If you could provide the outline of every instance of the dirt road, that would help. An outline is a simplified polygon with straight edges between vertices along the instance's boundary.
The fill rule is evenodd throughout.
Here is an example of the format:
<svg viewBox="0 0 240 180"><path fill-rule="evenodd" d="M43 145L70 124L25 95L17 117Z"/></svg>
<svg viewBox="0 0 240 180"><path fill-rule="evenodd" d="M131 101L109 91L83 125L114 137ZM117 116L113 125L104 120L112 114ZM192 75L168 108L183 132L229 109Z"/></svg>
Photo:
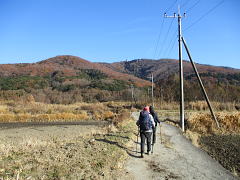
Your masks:
<svg viewBox="0 0 240 180"><path fill-rule="evenodd" d="M158 136L156 145L154 147L154 153L149 155L145 155L143 159L139 158L140 154L140 145L138 145L138 154L132 155L126 165L127 172L132 175L133 179L158 179L160 180L175 179L194 180L192 179L201 180L230 180L239 179L233 175L221 166L218 162L214 160L205 152L199 149L194 146L184 137L179 129L166 123L162 123L162 136L163 142L160 141L159 126L158 127ZM133 115L135 119L137 119L138 113L134 113Z"/></svg>

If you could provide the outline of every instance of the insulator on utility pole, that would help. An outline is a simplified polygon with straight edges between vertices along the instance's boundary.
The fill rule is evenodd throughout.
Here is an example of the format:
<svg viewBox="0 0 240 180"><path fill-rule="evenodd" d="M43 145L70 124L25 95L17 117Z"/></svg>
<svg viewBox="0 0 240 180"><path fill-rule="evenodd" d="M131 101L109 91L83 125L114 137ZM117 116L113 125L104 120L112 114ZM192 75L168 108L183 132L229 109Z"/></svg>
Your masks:
<svg viewBox="0 0 240 180"><path fill-rule="evenodd" d="M184 117L184 94L183 77L183 69L182 52L182 42L181 44L182 38L181 21L182 18L186 16L181 16L180 10L180 6L178 6L178 13L177 17L175 12L173 16L167 16L165 13L164 17L167 18L178 18L178 37L179 53L179 71L180 87L180 122L182 126L182 131L186 131L185 130L184 124L185 126Z"/></svg>
<svg viewBox="0 0 240 180"><path fill-rule="evenodd" d="M182 125L182 131L186 131L185 130L184 124L185 126L184 119L184 95L183 76L183 71L182 52L182 41L183 43L185 48L196 75L201 88L207 103L214 120L215 120L216 123L218 128L220 127L212 108L208 97L198 72L194 62L193 61L186 43L182 35L181 24L181 19L184 17L186 17L186 13L182 14L184 15L182 17L180 11L180 6L178 6L178 34L179 52L179 69L180 87L180 121ZM173 16L167 16L166 12L164 15L165 18L174 18L176 17L176 13L175 12Z"/></svg>

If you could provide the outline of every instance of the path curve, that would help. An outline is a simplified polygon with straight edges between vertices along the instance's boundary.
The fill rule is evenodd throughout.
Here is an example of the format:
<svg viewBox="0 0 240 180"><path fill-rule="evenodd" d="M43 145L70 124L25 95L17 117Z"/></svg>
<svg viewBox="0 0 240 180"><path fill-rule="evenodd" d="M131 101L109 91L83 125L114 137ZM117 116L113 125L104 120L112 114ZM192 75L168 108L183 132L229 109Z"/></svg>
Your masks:
<svg viewBox="0 0 240 180"><path fill-rule="evenodd" d="M154 153L150 155L145 155L143 159L139 158L140 154L140 145L138 145L138 153L134 156L132 155L129 160L126 164L126 169L133 179L141 180L152 179L167 180L173 179L194 180L218 180L222 179L227 180L238 180L239 178L232 175L229 171L224 168L216 161L210 157L207 153L200 149L192 145L192 143L183 136L181 131L177 128L166 123L162 123L162 144L161 141L159 131L160 129L158 125L157 142L154 148ZM136 120L139 113L133 113L133 116Z"/></svg>

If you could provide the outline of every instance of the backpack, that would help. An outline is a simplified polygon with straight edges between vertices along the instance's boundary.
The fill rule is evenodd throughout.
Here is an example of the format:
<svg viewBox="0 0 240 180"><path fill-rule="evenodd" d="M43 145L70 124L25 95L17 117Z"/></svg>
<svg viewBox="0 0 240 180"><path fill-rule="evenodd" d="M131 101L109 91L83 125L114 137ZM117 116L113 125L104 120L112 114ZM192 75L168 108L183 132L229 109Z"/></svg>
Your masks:
<svg viewBox="0 0 240 180"><path fill-rule="evenodd" d="M145 131L150 130L152 127L152 123L150 119L149 113L146 111L142 111L140 114L139 124L140 126L140 130Z"/></svg>

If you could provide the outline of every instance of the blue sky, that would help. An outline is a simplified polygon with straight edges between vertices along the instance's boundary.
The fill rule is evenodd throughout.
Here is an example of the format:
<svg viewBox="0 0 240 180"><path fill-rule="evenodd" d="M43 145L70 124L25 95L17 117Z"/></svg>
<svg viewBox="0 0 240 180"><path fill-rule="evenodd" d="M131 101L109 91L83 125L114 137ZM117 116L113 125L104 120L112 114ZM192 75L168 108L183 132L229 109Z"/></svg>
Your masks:
<svg viewBox="0 0 240 180"><path fill-rule="evenodd" d="M94 62L112 62L142 58L178 58L177 39L177 19L163 18L165 10L169 16L177 11L177 5L180 4L182 12L187 12L187 17L182 21L183 30L183 34L192 54L193 59L198 63L232 67L240 69L240 19L240 0L0 0L0 64L13 63L24 63L35 62L49 58L58 55L75 55ZM187 59L186 52L182 56Z"/></svg>

